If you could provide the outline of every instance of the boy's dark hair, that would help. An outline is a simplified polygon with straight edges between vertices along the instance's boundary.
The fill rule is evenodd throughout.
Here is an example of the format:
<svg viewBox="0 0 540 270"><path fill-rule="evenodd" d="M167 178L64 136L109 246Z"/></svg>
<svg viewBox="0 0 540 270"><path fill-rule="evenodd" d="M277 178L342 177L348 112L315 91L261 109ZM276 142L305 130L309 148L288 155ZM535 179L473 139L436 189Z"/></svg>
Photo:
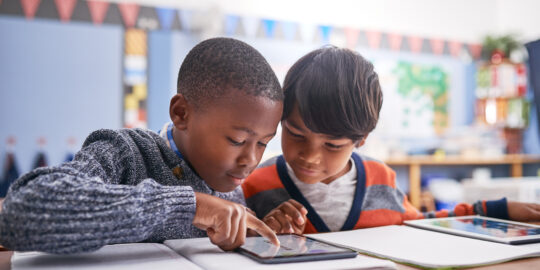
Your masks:
<svg viewBox="0 0 540 270"><path fill-rule="evenodd" d="M213 38L204 41L195 46L188 54L181 65L178 76L177 87L178 93L183 94L186 99L198 107L213 99L220 97L235 89L249 95L267 97L273 100L283 100L283 93L277 77L265 59L256 49L241 41L229 38Z"/></svg>
<svg viewBox="0 0 540 270"><path fill-rule="evenodd" d="M349 138L355 141L360 140L373 130L377 124L382 103L382 93L378 77L374 70L373 65L359 54L348 49L344 49L331 46L327 46L309 53L297 61L287 73L284 83L284 89L285 95L283 119L288 118L296 103L301 116L307 127L314 132L326 134L341 138Z"/></svg>

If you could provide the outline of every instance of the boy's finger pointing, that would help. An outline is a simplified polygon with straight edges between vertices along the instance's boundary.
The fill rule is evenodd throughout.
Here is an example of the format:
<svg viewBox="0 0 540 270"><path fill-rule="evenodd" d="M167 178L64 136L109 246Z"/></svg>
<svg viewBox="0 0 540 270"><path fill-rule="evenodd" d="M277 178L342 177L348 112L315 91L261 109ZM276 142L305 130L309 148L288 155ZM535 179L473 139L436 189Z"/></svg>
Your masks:
<svg viewBox="0 0 540 270"><path fill-rule="evenodd" d="M275 245L279 246L281 244L280 243L276 235L271 228L266 225L265 223L254 216L252 214L246 213L247 215L246 221L247 225L247 228L254 230L262 236L266 238L272 243Z"/></svg>

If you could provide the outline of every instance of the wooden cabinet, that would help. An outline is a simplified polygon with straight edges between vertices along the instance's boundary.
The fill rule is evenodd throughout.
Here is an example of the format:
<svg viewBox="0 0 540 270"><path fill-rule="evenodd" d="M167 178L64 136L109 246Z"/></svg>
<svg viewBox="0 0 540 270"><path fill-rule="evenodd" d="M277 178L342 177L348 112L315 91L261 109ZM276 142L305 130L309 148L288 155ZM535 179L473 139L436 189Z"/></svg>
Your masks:
<svg viewBox="0 0 540 270"><path fill-rule="evenodd" d="M520 154L511 154L500 157L488 158L471 158L459 156L449 156L437 158L433 156L412 156L401 158L392 158L385 161L385 163L391 166L408 166L409 174L409 200L415 207L420 208L421 181L421 170L422 166L443 166L478 165L511 165L511 177L519 177L523 176L523 164L530 163L535 163L540 164L540 156L535 156Z"/></svg>

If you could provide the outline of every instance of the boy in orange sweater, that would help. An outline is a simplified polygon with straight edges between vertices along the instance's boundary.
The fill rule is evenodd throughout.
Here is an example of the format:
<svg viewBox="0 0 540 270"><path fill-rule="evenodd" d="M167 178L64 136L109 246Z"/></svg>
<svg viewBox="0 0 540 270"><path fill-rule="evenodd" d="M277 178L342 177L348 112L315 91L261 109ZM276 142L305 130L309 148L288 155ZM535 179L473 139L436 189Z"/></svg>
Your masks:
<svg viewBox="0 0 540 270"><path fill-rule="evenodd" d="M301 58L289 70L284 83L285 99L282 120L282 146L283 154L264 163L242 185L248 206L273 229L279 233L310 233L347 230L395 224L402 224L404 220L477 214L521 221L540 220L540 205L514 202L507 202L505 198L497 201L479 201L472 205L463 203L456 206L453 211L422 213L412 206L403 192L397 188L394 171L383 163L357 154L352 150L363 145L368 135L376 126L382 104L382 93L378 78L371 64L356 52L334 47L326 47L314 51Z"/></svg>

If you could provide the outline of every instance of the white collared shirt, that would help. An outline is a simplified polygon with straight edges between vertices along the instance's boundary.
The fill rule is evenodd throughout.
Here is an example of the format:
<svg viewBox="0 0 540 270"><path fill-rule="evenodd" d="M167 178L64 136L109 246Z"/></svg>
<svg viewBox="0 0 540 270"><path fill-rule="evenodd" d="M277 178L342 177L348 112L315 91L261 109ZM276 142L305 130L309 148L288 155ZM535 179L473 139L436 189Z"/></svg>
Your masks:
<svg viewBox="0 0 540 270"><path fill-rule="evenodd" d="M294 175L294 172L287 162L287 171L289 176L300 191L331 231L339 231L345 223L351 208L355 193L357 180L357 173L355 164L352 158L348 161L352 163L350 170L345 174L328 184L322 183L308 184L301 181Z"/></svg>

